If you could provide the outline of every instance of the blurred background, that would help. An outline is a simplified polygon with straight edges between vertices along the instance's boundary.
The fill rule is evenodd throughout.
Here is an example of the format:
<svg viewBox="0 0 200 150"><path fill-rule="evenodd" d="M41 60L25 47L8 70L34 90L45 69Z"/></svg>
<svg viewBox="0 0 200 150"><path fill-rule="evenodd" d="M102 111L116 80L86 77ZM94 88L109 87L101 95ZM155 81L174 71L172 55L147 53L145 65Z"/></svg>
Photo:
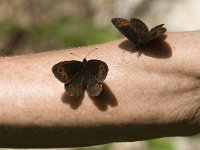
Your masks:
<svg viewBox="0 0 200 150"><path fill-rule="evenodd" d="M169 32L178 31L191 31L200 29L200 0L0 0L0 56L9 56L35 53L45 51L64 49L72 47L77 47L97 44L118 39L123 36L115 29L110 20L115 17L122 17L128 19L134 17L139 18L145 22L149 28L151 28L159 24L164 23ZM119 143L115 143L92 147L86 148L75 148L72 150L200 150L200 139L198 135L193 137L187 137L165 138L139 142Z"/></svg>

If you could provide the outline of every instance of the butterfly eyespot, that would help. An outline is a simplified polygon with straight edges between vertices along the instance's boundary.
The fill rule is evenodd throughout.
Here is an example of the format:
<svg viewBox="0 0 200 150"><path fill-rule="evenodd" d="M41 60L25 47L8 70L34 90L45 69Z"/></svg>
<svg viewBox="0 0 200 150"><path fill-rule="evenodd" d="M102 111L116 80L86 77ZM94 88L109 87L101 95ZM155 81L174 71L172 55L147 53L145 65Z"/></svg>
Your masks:
<svg viewBox="0 0 200 150"><path fill-rule="evenodd" d="M64 71L63 70L62 67L59 67L58 70L60 72Z"/></svg>
<svg viewBox="0 0 200 150"><path fill-rule="evenodd" d="M104 70L104 66L102 65L101 64L99 68L102 72Z"/></svg>
<svg viewBox="0 0 200 150"><path fill-rule="evenodd" d="M116 22L116 25L119 26L120 24L120 22Z"/></svg>
<svg viewBox="0 0 200 150"><path fill-rule="evenodd" d="M66 75L61 76L65 79L66 79Z"/></svg>

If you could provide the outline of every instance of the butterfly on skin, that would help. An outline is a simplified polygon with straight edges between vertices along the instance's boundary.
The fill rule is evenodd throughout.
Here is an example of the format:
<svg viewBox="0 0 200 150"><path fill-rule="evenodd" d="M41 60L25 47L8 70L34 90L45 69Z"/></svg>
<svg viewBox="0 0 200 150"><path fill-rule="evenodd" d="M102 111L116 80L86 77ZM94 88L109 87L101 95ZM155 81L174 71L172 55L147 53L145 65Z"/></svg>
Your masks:
<svg viewBox="0 0 200 150"><path fill-rule="evenodd" d="M63 61L56 64L52 67L52 71L55 77L60 81L65 84L65 89L67 93L71 96L83 96L85 89L90 96L97 96L101 93L102 89L102 83L105 79L107 75L108 71L108 67L106 63L100 60L94 59L92 59L88 61L84 58L82 62L80 61L73 60L69 61Z"/></svg>
<svg viewBox="0 0 200 150"><path fill-rule="evenodd" d="M130 21L127 20L122 18L113 18L111 21L116 28L127 38L135 44L136 48L136 49L141 47L145 45L155 39L163 35L167 30L164 26L164 24L159 24L161 25L156 26L150 30L148 28L140 19L134 18L130 19Z"/></svg>

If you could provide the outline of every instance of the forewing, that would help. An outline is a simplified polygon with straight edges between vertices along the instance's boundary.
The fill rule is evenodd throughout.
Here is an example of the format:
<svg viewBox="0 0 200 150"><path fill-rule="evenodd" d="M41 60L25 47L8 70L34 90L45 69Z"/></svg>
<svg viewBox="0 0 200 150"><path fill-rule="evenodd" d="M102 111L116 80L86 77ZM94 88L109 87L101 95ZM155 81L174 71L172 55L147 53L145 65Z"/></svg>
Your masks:
<svg viewBox="0 0 200 150"><path fill-rule="evenodd" d="M162 26L165 24L161 24L157 26L156 26L150 30L150 31L146 37L145 42L146 43L147 43L159 37L160 36L161 36L168 30L164 27Z"/></svg>
<svg viewBox="0 0 200 150"><path fill-rule="evenodd" d="M82 71L81 71L77 73L73 78L70 83L66 84L65 85L65 89L68 94L68 95L73 96L79 96L83 95L85 88L85 77L83 75Z"/></svg>
<svg viewBox="0 0 200 150"><path fill-rule="evenodd" d="M82 62L73 60L71 61L66 61L60 62L56 64L52 67L52 72L53 72L55 77L60 81L66 84L70 83L73 78L81 69L83 65Z"/></svg>
<svg viewBox="0 0 200 150"><path fill-rule="evenodd" d="M98 82L103 82L101 81L105 80L106 77L108 72L108 67L106 63L100 60L97 60L93 59L88 61L86 66L86 70L88 73L89 74L93 75Z"/></svg>
<svg viewBox="0 0 200 150"><path fill-rule="evenodd" d="M137 33L133 30L129 21L125 19L121 18L113 18L111 21L113 24L118 30L119 31L127 38L131 41L135 43L137 42Z"/></svg>
<svg viewBox="0 0 200 150"><path fill-rule="evenodd" d="M145 23L143 23L140 19L134 18L133 17L130 21L133 32L135 32L140 40L141 39L142 39L148 34L149 30L147 26L146 27Z"/></svg>

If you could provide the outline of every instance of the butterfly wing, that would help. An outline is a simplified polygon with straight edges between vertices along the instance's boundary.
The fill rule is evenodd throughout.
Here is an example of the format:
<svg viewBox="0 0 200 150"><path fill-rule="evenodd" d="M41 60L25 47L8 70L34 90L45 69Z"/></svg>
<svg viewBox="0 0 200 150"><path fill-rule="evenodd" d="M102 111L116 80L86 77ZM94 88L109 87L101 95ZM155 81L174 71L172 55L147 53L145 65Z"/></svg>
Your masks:
<svg viewBox="0 0 200 150"><path fill-rule="evenodd" d="M71 61L66 61L60 62L56 64L52 67L52 70L56 78L63 83L65 83L65 89L68 94L68 95L73 96L80 96L84 93L85 83L84 85L85 81L83 74L83 62L73 60Z"/></svg>
<svg viewBox="0 0 200 150"><path fill-rule="evenodd" d="M97 96L101 93L102 89L102 85L103 79L104 81L106 77L108 72L108 67L106 63L100 60L89 60L87 63L86 71L88 72L88 77L86 89L89 95L92 96Z"/></svg>
<svg viewBox="0 0 200 150"><path fill-rule="evenodd" d="M82 62L74 60L70 61L66 61L60 62L56 64L52 67L52 72L53 72L55 77L60 81L63 83L68 84L70 83L75 76L80 71L83 66Z"/></svg>
<svg viewBox="0 0 200 150"><path fill-rule="evenodd" d="M91 59L91 61L90 59L87 63L87 67L86 68L90 73L91 74L94 76L95 76L96 80L99 82L103 82L103 79L104 81L106 77L108 72L108 67L106 63L100 60Z"/></svg>
<svg viewBox="0 0 200 150"><path fill-rule="evenodd" d="M144 44L144 40L149 31L148 27L139 19L135 18L131 18L131 19L130 21L133 32L135 32L137 36L136 44L140 45Z"/></svg>
<svg viewBox="0 0 200 150"><path fill-rule="evenodd" d="M65 85L65 89L68 94L68 95L73 96L79 96L83 95L85 88L85 77L83 76L83 72L81 71L77 73L73 78L70 83L66 84Z"/></svg>
<svg viewBox="0 0 200 150"><path fill-rule="evenodd" d="M148 27L144 24L146 23L144 23L139 19L135 18L131 18L130 22L131 24L132 30L141 38L145 37L149 31Z"/></svg>
<svg viewBox="0 0 200 150"><path fill-rule="evenodd" d="M90 75L89 76L89 80L87 80L87 83L86 90L88 94L88 95L93 96L97 96L101 93L102 89L102 83L97 81L95 77L96 76Z"/></svg>
<svg viewBox="0 0 200 150"><path fill-rule="evenodd" d="M163 28L164 24L159 24L161 25L156 26L150 30L150 31L146 37L145 42L146 43L147 43L155 39L164 34L167 30L164 26Z"/></svg>
<svg viewBox="0 0 200 150"><path fill-rule="evenodd" d="M131 26L131 24L128 20L121 18L113 18L111 21L113 24L118 30L119 31L127 38L131 41L135 43L136 43L138 36L137 38L137 33L135 32L134 31Z"/></svg>

